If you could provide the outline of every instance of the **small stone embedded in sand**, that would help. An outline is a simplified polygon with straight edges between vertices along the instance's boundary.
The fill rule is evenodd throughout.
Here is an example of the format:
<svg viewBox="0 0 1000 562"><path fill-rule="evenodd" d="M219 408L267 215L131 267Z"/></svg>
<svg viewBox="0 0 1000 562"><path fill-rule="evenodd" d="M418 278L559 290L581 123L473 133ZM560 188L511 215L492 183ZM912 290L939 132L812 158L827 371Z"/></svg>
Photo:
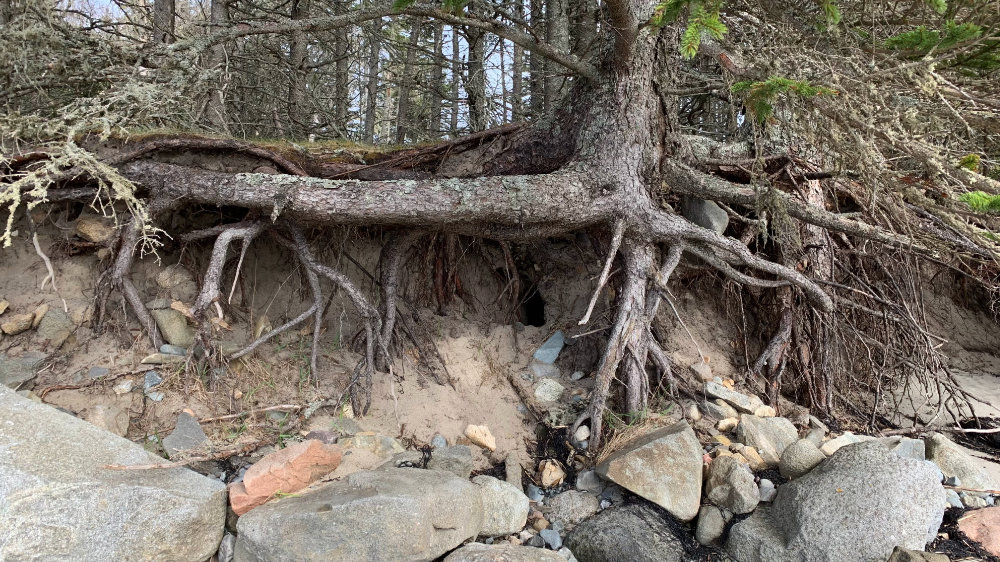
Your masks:
<svg viewBox="0 0 1000 562"><path fill-rule="evenodd" d="M48 312L50 308L48 304L43 303L36 308L34 312L32 321L31 326L33 329L37 329L42 320Z"/></svg>
<svg viewBox="0 0 1000 562"><path fill-rule="evenodd" d="M574 433L574 440L579 443L590 438L591 432L589 426L581 425Z"/></svg>
<svg viewBox="0 0 1000 562"><path fill-rule="evenodd" d="M465 435L472 443L480 447L492 451L496 451L496 441L494 437L487 426L483 425L468 425L465 431Z"/></svg>
<svg viewBox="0 0 1000 562"><path fill-rule="evenodd" d="M556 332L543 343L533 355L534 359L542 363L551 364L555 362L565 343L565 337L561 330Z"/></svg>
<svg viewBox="0 0 1000 562"><path fill-rule="evenodd" d="M710 366L706 363L702 361L698 361L690 366L690 370L704 382L712 381L714 376Z"/></svg>
<svg viewBox="0 0 1000 562"><path fill-rule="evenodd" d="M566 476L565 472L558 462L550 459L541 461L539 465L538 478L540 483L543 488L548 488L562 484Z"/></svg>
<svg viewBox="0 0 1000 562"><path fill-rule="evenodd" d="M534 393L536 399L542 402L555 402L561 397L566 388L553 379L543 379L537 386Z"/></svg>
<svg viewBox="0 0 1000 562"><path fill-rule="evenodd" d="M0 315L1 315L8 309L9 305L8 301L4 299L0 299Z"/></svg>
<svg viewBox="0 0 1000 562"><path fill-rule="evenodd" d="M186 357L182 356L159 353L154 353L147 356L141 360L141 364L162 364L181 363L186 361Z"/></svg>
<svg viewBox="0 0 1000 562"><path fill-rule="evenodd" d="M118 395L123 395L128 393L132 390L134 383L132 379L126 378L113 386L113 391Z"/></svg>
<svg viewBox="0 0 1000 562"><path fill-rule="evenodd" d="M99 244L104 243L111 239L115 232L115 226L107 219L94 215L83 215L76 220L76 235L89 242Z"/></svg>
<svg viewBox="0 0 1000 562"><path fill-rule="evenodd" d="M32 313L27 313L11 316L6 322L0 323L0 328L6 335L17 335L26 331L31 328L32 323L34 316Z"/></svg>

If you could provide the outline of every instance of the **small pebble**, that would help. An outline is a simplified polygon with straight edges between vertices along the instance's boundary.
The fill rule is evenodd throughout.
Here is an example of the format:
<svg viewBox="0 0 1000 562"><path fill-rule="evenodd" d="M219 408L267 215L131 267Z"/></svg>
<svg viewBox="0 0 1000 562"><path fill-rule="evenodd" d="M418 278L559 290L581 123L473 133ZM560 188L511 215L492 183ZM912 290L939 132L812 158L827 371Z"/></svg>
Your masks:
<svg viewBox="0 0 1000 562"><path fill-rule="evenodd" d="M165 354L172 355L187 356L187 349L183 347L169 344L164 344L159 347L159 352Z"/></svg>
<svg viewBox="0 0 1000 562"><path fill-rule="evenodd" d="M946 489L946 499L948 506L952 508L961 509L964 507L961 499L958 493L950 489Z"/></svg>
<svg viewBox="0 0 1000 562"><path fill-rule="evenodd" d="M775 498L777 491L772 481L768 479L761 479L759 484L760 496L761 502L771 502Z"/></svg>
<svg viewBox="0 0 1000 562"><path fill-rule="evenodd" d="M588 440L591 434L590 428L586 425L582 425L578 427L574 434L574 440L579 443Z"/></svg>
<svg viewBox="0 0 1000 562"><path fill-rule="evenodd" d="M165 397L165 393L158 391L151 391L145 395L151 400L155 402L162 401Z"/></svg>
<svg viewBox="0 0 1000 562"><path fill-rule="evenodd" d="M739 422L737 418L727 418L719 421L716 427L719 431L730 431L736 428Z"/></svg>
<svg viewBox="0 0 1000 562"><path fill-rule="evenodd" d="M539 548L544 548L545 544L545 540L539 535L534 535L527 542L528 546Z"/></svg>
<svg viewBox="0 0 1000 562"><path fill-rule="evenodd" d="M585 376L583 371L574 371L570 376L570 380L575 381L581 380L584 376Z"/></svg>
<svg viewBox="0 0 1000 562"><path fill-rule="evenodd" d="M144 383L144 389L147 393L153 388L157 386L163 382L162 378L157 371L153 370L145 372Z"/></svg>
<svg viewBox="0 0 1000 562"><path fill-rule="evenodd" d="M539 501L543 499L543 495L541 489L533 484L529 483L527 486L527 494L526 494L531 501Z"/></svg>
<svg viewBox="0 0 1000 562"><path fill-rule="evenodd" d="M539 518L532 523L532 527L537 531L541 531L549 527L549 522L543 518Z"/></svg>
<svg viewBox="0 0 1000 562"><path fill-rule="evenodd" d="M548 546L553 550L557 550L562 547L562 539L557 531L551 529L548 529L540 531L539 535Z"/></svg>
<svg viewBox="0 0 1000 562"><path fill-rule="evenodd" d="M696 422L700 420L702 416L701 412L696 404L690 404L685 411L686 417L692 421Z"/></svg>
<svg viewBox="0 0 1000 562"><path fill-rule="evenodd" d="M430 443L432 447L437 448L442 448L447 446L447 442L444 436L438 433L439 434L435 434Z"/></svg>
<svg viewBox="0 0 1000 562"><path fill-rule="evenodd" d="M120 382L114 385L113 390L116 394L121 395L129 393L132 389L134 384L131 379L125 379Z"/></svg>
<svg viewBox="0 0 1000 562"><path fill-rule="evenodd" d="M98 366L94 366L89 369L87 373L88 377L92 379L96 379L106 375L110 372L107 368Z"/></svg>

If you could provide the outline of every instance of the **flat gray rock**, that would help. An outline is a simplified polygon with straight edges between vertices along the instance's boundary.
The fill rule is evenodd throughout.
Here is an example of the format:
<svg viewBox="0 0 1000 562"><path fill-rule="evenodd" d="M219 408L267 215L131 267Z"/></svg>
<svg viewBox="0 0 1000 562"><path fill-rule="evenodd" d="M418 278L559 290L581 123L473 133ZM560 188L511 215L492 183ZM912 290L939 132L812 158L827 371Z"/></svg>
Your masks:
<svg viewBox="0 0 1000 562"><path fill-rule="evenodd" d="M46 354L38 352L29 352L16 357L9 357L0 353L0 384L9 388L16 389L35 378L38 369L48 356Z"/></svg>
<svg viewBox="0 0 1000 562"><path fill-rule="evenodd" d="M895 436L878 439L899 456L916 460L926 460L926 446L923 440Z"/></svg>
<svg viewBox="0 0 1000 562"><path fill-rule="evenodd" d="M197 420L193 416L183 411L178 417L175 427L169 436L163 439L163 446L165 451L169 457L197 448L208 442L208 438Z"/></svg>
<svg viewBox="0 0 1000 562"><path fill-rule="evenodd" d="M706 393L711 397L723 400L738 411L744 413L752 414L759 404L749 396L732 390L718 383L709 381L705 386Z"/></svg>
<svg viewBox="0 0 1000 562"><path fill-rule="evenodd" d="M700 504L702 481L702 448L693 430L684 420L673 425L656 430L629 443L621 450L611 455L595 469L599 475L662 507L681 520L688 521L696 517Z"/></svg>
<svg viewBox="0 0 1000 562"><path fill-rule="evenodd" d="M479 534L483 524L483 509L481 495L475 484L447 472L412 468L394 468L383 470L357 472L343 479L293 497L274 500L252 510L240 518L237 525L238 534L234 562L261 562L355 560L434 560Z"/></svg>
<svg viewBox="0 0 1000 562"><path fill-rule="evenodd" d="M60 308L50 308L40 322L35 335L36 339L46 341L53 348L58 348L71 336L76 327L69 315Z"/></svg>
<svg viewBox="0 0 1000 562"><path fill-rule="evenodd" d="M578 525L565 539L565 543L580 562L679 562L687 559L681 541L673 534L667 520L668 516L648 504L634 503L625 506L609 508Z"/></svg>
<svg viewBox="0 0 1000 562"><path fill-rule="evenodd" d="M565 343L565 336L561 330L556 332L545 341L536 351L533 356L534 360L546 364L551 364L555 362Z"/></svg>
<svg viewBox="0 0 1000 562"><path fill-rule="evenodd" d="M77 562L120 560L206 561L218 548L224 532L226 491L223 484L184 468L161 470L111 470L106 465L139 465L165 462L140 446L51 407L21 397L0 386L0 560L70 560Z"/></svg>
<svg viewBox="0 0 1000 562"><path fill-rule="evenodd" d="M700 199L691 197L684 197L681 204L681 211L683 216L695 224L721 234L725 231L728 225L729 219L728 213L713 201Z"/></svg>
<svg viewBox="0 0 1000 562"><path fill-rule="evenodd" d="M878 442L865 442L844 447L822 464L804 476L781 486L772 507L760 507L747 519L732 527L727 544L728 553L741 562L880 562L888 558L896 546L919 550L936 537L944 512L945 494L934 469L926 463L900 457Z"/></svg>
<svg viewBox="0 0 1000 562"><path fill-rule="evenodd" d="M547 500L542 510L549 522L557 522L570 526L578 524L598 512L600 506L596 495L576 490L570 490L561 493Z"/></svg>
<svg viewBox="0 0 1000 562"><path fill-rule="evenodd" d="M179 311L169 308L149 310L152 316L163 337L169 344L190 349L194 342L195 331L187 323L185 316Z"/></svg>
<svg viewBox="0 0 1000 562"><path fill-rule="evenodd" d="M460 477L467 479L471 474L473 467L472 453L469 447L465 445L457 445L455 446L442 447L432 451L430 459L427 464L427 469L445 471L452 473Z"/></svg>

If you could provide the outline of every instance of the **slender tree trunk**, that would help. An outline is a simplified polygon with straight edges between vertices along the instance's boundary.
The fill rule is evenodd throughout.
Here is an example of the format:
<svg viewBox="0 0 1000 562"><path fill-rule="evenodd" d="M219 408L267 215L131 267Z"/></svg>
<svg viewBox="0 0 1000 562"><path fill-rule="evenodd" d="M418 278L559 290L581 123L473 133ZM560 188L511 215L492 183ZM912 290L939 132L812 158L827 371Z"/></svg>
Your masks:
<svg viewBox="0 0 1000 562"><path fill-rule="evenodd" d="M569 22L567 0L548 0L546 4L546 37L548 42L557 49L565 52L569 52ZM550 61L546 61L544 86L546 105L546 109L550 109L558 105L562 95L562 91L565 80L561 67Z"/></svg>
<svg viewBox="0 0 1000 562"><path fill-rule="evenodd" d="M175 38L175 0L154 0L153 7L153 36L152 40L154 44L170 44L174 42Z"/></svg>
<svg viewBox="0 0 1000 562"><path fill-rule="evenodd" d="M441 131L442 97L444 89L443 72L444 59L443 54L443 26L436 22L432 22L433 36L433 43L434 61L429 82L431 86L429 94L430 98L428 124L427 130L429 137L434 139L439 138Z"/></svg>
<svg viewBox="0 0 1000 562"><path fill-rule="evenodd" d="M484 32L475 28L466 28L465 32L469 45L469 56L467 66L466 92L469 106L469 124L473 132L482 131L489 127L489 116L487 112L486 95L486 80L484 64L485 50ZM475 11L479 6L475 3L470 2L470 11Z"/></svg>
<svg viewBox="0 0 1000 562"><path fill-rule="evenodd" d="M342 134L346 135L348 130L348 117L350 105L349 80L349 43L347 27L341 27L336 30L334 36L334 53L336 60L336 72L334 86L334 125ZM350 2L346 0L338 0L335 5L336 13L341 14L348 10Z"/></svg>
<svg viewBox="0 0 1000 562"><path fill-rule="evenodd" d="M415 18L410 27L410 36L408 41L398 95L398 106L396 126L396 143L403 143L406 139L407 133L411 126L410 113L410 92L413 81L420 31L423 23Z"/></svg>
<svg viewBox="0 0 1000 562"><path fill-rule="evenodd" d="M450 135L453 139L458 134L459 126L460 100L460 82L462 74L461 66L460 45L459 32L457 27L451 26L451 52L452 56L451 73L452 99L452 104L450 118Z"/></svg>
<svg viewBox="0 0 1000 562"><path fill-rule="evenodd" d="M226 50L229 43L221 43L210 48L205 66L213 70L219 68L219 76L216 87L209 94L209 101L207 111L207 117L213 128L226 134L230 134L228 113L226 107L226 91L227 81L225 68L226 62ZM229 26L228 0L212 0L210 8L211 27L212 33L217 32Z"/></svg>
<svg viewBox="0 0 1000 562"><path fill-rule="evenodd" d="M288 110L289 128L297 138L304 137L309 127L306 93L308 50L308 37L304 31L296 31L291 34L289 65L290 69L288 100ZM291 20L302 20L308 18L310 0L291 0Z"/></svg>
<svg viewBox="0 0 1000 562"><path fill-rule="evenodd" d="M545 96L545 59L530 51L528 55L530 99L530 109L533 115L537 117L543 114L547 107ZM530 0L530 24L535 35L545 36L544 9L543 0Z"/></svg>
<svg viewBox="0 0 1000 562"><path fill-rule="evenodd" d="M513 49L511 68L512 74L512 81L510 93L510 103L512 119L515 123L524 120L522 78L524 62L524 49L515 43ZM513 0L513 11L514 15L519 21L523 21L524 17L524 7L523 0Z"/></svg>
<svg viewBox="0 0 1000 562"><path fill-rule="evenodd" d="M366 94L366 100L364 126L364 142L373 143L377 116L377 107L379 66L381 45L380 36L380 21L376 20L368 27L368 50Z"/></svg>
<svg viewBox="0 0 1000 562"><path fill-rule="evenodd" d="M0 0L0 25L5 25L9 24L12 20L13 16L13 0Z"/></svg>
<svg viewBox="0 0 1000 562"><path fill-rule="evenodd" d="M597 34L598 8L595 0L573 0L569 4L570 34L572 52L577 53L585 58L590 53Z"/></svg>

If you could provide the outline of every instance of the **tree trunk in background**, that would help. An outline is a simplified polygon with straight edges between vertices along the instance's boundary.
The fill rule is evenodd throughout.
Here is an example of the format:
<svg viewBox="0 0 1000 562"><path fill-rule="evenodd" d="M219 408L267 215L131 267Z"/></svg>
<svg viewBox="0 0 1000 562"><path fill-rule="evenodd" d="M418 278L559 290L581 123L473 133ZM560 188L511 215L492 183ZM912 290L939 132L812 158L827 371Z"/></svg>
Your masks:
<svg viewBox="0 0 1000 562"><path fill-rule="evenodd" d="M443 52L443 26L436 22L432 22L433 36L433 43L434 62L431 69L430 86L430 98L428 124L427 129L429 138L435 139L440 137L441 127L442 96L444 91L443 72L444 59Z"/></svg>
<svg viewBox="0 0 1000 562"><path fill-rule="evenodd" d="M366 86L366 104L364 124L364 141L373 144L377 112L377 104L378 82L380 52L381 48L380 35L381 22L377 19L368 29L368 53L367 70L368 74Z"/></svg>
<svg viewBox="0 0 1000 562"><path fill-rule="evenodd" d="M154 0L153 9L153 36L152 40L154 44L170 44L174 42L175 38L175 0Z"/></svg>
<svg viewBox="0 0 1000 562"><path fill-rule="evenodd" d="M486 81L484 64L485 54L485 34L482 30L475 28L465 28L465 34L469 44L469 55L467 65L467 79L465 85L469 108L469 128L474 132L485 130L489 125L489 117L487 112L486 95ZM470 2L469 6L470 12L475 12L478 7L476 3Z"/></svg>
<svg viewBox="0 0 1000 562"><path fill-rule="evenodd" d="M336 73L334 85L334 126L340 135L346 138L348 129L348 116L350 107L349 76L350 51L349 47L348 28L342 27L335 30L334 37L334 54L336 61ZM335 4L336 14L344 14L350 7L350 2L341 0Z"/></svg>
<svg viewBox="0 0 1000 562"><path fill-rule="evenodd" d="M207 118L213 129L227 134L231 134L228 123L229 119L226 107L226 87L228 82L227 73L225 69L227 42L211 47L208 54L205 66L210 69L222 68L219 72L219 76L216 87L210 91L207 112ZM229 26L228 0L212 0L210 8L211 32L217 32Z"/></svg>
<svg viewBox="0 0 1000 562"><path fill-rule="evenodd" d="M546 27L546 41L557 49L565 52L569 52L569 24L567 0L548 0L545 7ZM551 61L545 60L545 78L544 83L546 110L557 106L562 96L562 91L565 80L561 67Z"/></svg>
<svg viewBox="0 0 1000 562"><path fill-rule="evenodd" d="M306 103L307 57L308 38L304 31L294 31L291 36L289 64L290 70L288 101L288 111L289 129L294 137L303 138L309 127ZM300 20L308 18L309 6L309 0L291 0L291 20Z"/></svg>
<svg viewBox="0 0 1000 562"><path fill-rule="evenodd" d="M396 143L404 143L411 123L410 116L410 91L414 81L415 64L422 22L415 19L411 24L405 59L398 95L398 107L396 125Z"/></svg>
<svg viewBox="0 0 1000 562"><path fill-rule="evenodd" d="M530 100L529 105L532 115L536 117L541 115L547 107L544 84L545 64L545 59L530 51L528 55ZM543 0L530 0L530 25L535 35L545 36Z"/></svg>
<svg viewBox="0 0 1000 562"><path fill-rule="evenodd" d="M452 47L451 51L452 57L451 73L452 89L452 105L450 119L450 135L453 139L458 133L459 113L460 109L459 88L462 73L461 68L461 63L459 34L458 27L452 26L451 31L452 36L451 41Z"/></svg>
<svg viewBox="0 0 1000 562"><path fill-rule="evenodd" d="M512 64L511 63L512 75L512 81L510 93L512 122L518 122L524 119L523 101L522 94L523 87L522 82L522 78L524 62L524 49L515 43L513 47ZM515 17L520 21L524 21L524 9L523 0L513 0L513 12Z"/></svg>

